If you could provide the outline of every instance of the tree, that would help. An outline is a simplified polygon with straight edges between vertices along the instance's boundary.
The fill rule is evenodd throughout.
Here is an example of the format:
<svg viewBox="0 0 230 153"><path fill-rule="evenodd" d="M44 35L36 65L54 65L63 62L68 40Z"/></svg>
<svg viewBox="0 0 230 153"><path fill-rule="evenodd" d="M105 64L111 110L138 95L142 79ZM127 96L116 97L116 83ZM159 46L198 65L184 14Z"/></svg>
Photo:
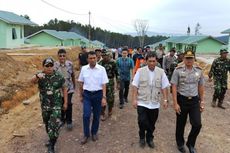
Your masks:
<svg viewBox="0 0 230 153"><path fill-rule="evenodd" d="M144 45L145 38L148 27L148 21L146 20L136 19L134 22L134 27L137 33L139 41L140 46L143 47Z"/></svg>

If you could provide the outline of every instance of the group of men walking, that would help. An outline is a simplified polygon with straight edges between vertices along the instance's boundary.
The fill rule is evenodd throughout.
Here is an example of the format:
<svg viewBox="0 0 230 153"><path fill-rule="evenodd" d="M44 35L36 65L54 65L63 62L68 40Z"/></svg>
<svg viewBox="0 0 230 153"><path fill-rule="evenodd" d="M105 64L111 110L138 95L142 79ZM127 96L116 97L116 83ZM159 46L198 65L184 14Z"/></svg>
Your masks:
<svg viewBox="0 0 230 153"><path fill-rule="evenodd" d="M147 142L149 148L154 148L154 136L155 124L158 118L161 101L165 110L168 106L169 99L168 88L171 86L173 104L176 114L176 137L177 147L180 152L185 152L184 143L185 145L184 132L188 114L192 127L186 143L190 153L196 153L195 144L196 140L201 128L201 113L204 109L204 77L201 68L194 64L195 60L195 55L192 50L188 50L183 53L178 51L175 57L176 49L172 48L167 56L160 45L157 52L153 52L148 49L144 56L142 52L142 48L138 48L136 53L133 58L128 57L129 52L128 48L121 49L121 56L114 60L112 57L112 53L104 49L87 52L85 47L82 47L82 52L78 55L79 64L81 67L79 76L77 79L79 83L79 98L83 105L83 131L84 135L81 141L82 145L87 143L91 135L93 142L98 140L98 132L100 121L105 121L107 117L106 110L109 118L113 114L113 110L115 98L115 85L119 92L119 108L123 110L124 104L129 102L128 97L130 82L132 80L133 91L132 100L133 107L137 109L139 132L139 145L143 148ZM38 87L40 91L40 97L43 121L45 125L49 140L47 144L49 153L53 153L55 144L58 137L60 127L66 123L68 129L71 130L73 126L72 121L72 97L76 87L75 79L75 75L72 62L66 59L66 52L63 48L58 51L58 61L55 62L52 58L48 58L43 61L43 70L35 74L32 78L32 83L38 83ZM218 100L217 106L224 109L223 102L227 87L227 74L230 70L230 62L227 56L227 50L220 50L221 57L213 62L209 75L209 81L214 78L215 91L213 97L212 106L216 107L216 100ZM91 128L90 127L90 119L93 112L93 118ZM144 61L141 65L139 59L143 59Z"/></svg>

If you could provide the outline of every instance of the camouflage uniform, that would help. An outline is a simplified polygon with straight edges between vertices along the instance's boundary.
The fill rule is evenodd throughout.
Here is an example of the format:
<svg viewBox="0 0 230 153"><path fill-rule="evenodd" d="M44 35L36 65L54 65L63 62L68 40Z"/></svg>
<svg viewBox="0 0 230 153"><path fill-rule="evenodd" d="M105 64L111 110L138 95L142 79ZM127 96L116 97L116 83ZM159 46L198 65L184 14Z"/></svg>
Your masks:
<svg viewBox="0 0 230 153"><path fill-rule="evenodd" d="M179 59L177 56L177 59L173 61L170 65L168 73L168 78L170 82L173 72L178 65L183 62L183 59ZM182 51L178 51L177 54L178 55L180 55L184 53Z"/></svg>
<svg viewBox="0 0 230 153"><path fill-rule="evenodd" d="M39 79L38 84L38 86L40 93L39 97L40 96L42 115L43 121L45 125L46 129L46 131L50 139L56 141L56 138L57 140L59 134L59 130L61 119L62 99L61 92L61 88L65 86L65 81L64 77L60 74L54 71L55 72L51 75L45 75L45 78L43 79Z"/></svg>
<svg viewBox="0 0 230 153"><path fill-rule="evenodd" d="M213 77L214 81L214 92L212 104L214 106L216 105L216 101L218 98L218 106L222 106L225 94L227 89L227 85L228 73L230 70L230 59L226 58L226 59L219 57L213 61L211 68L208 75L210 79L211 78Z"/></svg>
<svg viewBox="0 0 230 153"><path fill-rule="evenodd" d="M114 83L115 85L114 80L114 78L115 76L118 84L119 78L119 76L117 67L116 63L113 59L109 59L109 61L107 61L109 62L102 60L98 63L103 66L106 70L107 75L109 79L109 81L106 85L106 93L108 108L110 114L114 105ZM103 107L102 110L102 115L105 115L105 109L107 108ZM110 53L108 52L102 54L107 54L105 55L110 56Z"/></svg>

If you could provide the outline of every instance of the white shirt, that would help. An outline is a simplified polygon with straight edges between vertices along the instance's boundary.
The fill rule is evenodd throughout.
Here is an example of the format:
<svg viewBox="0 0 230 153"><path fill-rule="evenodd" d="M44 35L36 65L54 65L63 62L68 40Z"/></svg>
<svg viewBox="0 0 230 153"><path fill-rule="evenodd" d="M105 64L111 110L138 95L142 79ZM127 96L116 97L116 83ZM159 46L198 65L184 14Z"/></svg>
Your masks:
<svg viewBox="0 0 230 153"><path fill-rule="evenodd" d="M155 109L160 107L160 102L152 102L146 103L142 101L137 101L137 105L140 106L147 107L145 108L151 109ZM164 72L161 82L162 86L162 90L163 89L170 86L169 80L168 79L165 73ZM138 70L135 75L133 79L132 85L138 88L139 87L139 83L140 71ZM153 84L152 83L152 81L155 75L155 72L148 69L149 75L149 85Z"/></svg>
<svg viewBox="0 0 230 153"><path fill-rule="evenodd" d="M83 90L93 91L102 90L102 85L108 83L108 79L107 74L105 68L100 65L96 64L94 68L90 68L89 64L84 66L83 66L80 73L78 80L79 82L83 82Z"/></svg>

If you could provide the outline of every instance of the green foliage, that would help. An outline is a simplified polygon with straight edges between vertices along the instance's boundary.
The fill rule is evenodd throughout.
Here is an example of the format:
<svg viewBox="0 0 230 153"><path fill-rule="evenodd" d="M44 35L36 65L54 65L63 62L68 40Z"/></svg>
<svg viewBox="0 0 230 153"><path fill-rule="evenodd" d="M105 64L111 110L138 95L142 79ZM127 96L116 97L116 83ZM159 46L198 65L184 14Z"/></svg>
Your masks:
<svg viewBox="0 0 230 153"><path fill-rule="evenodd" d="M98 27L90 27L91 35L91 40L97 40L102 42L106 44L106 46L111 47L118 47L122 46L137 47L139 46L139 42L138 37L134 37L130 35L117 33L104 30ZM73 20L69 21L65 21L59 20L55 18L55 19L50 20L48 23L41 26L35 26L33 27L29 26L25 26L25 36L27 36L39 31L39 30L46 29L50 29L60 31L68 31L75 32L87 38L88 38L89 26L90 25L83 25L80 23L75 23ZM168 38L164 36L153 36L151 37L145 36L145 43L144 45L152 44L163 40Z"/></svg>

